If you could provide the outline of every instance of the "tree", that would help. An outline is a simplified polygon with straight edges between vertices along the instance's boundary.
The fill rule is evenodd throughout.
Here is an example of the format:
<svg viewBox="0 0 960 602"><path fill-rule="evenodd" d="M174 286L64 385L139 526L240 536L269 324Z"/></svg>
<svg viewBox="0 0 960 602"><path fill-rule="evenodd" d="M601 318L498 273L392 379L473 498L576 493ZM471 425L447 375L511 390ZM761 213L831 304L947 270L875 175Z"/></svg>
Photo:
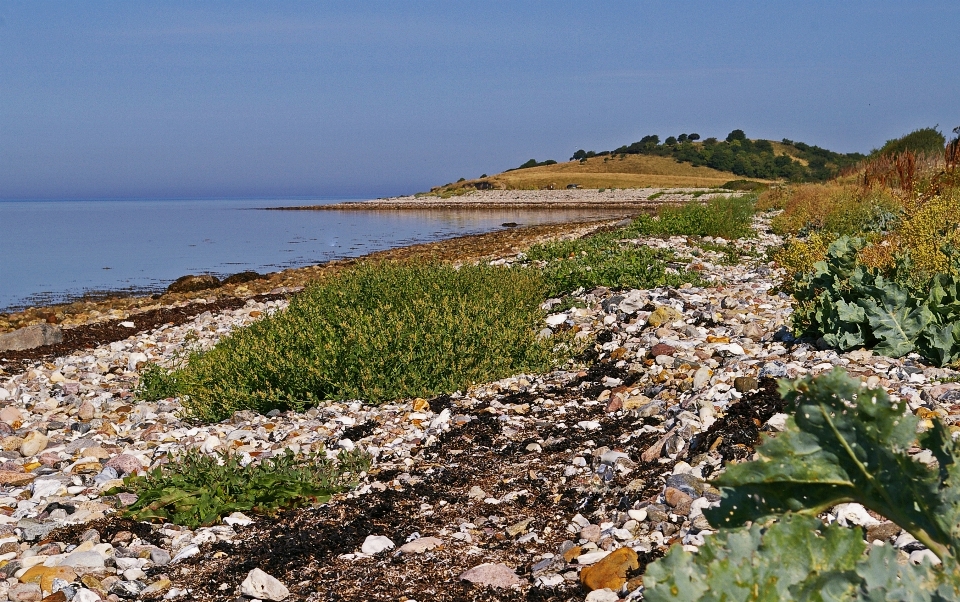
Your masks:
<svg viewBox="0 0 960 602"><path fill-rule="evenodd" d="M743 130L739 129L734 129L736 130L731 131L726 138L726 142L732 142L736 140L740 140L741 141L746 140L746 136Z"/></svg>
<svg viewBox="0 0 960 602"><path fill-rule="evenodd" d="M688 140L693 141L699 140L700 139L700 135L696 133L692 133L688 135Z"/></svg>
<svg viewBox="0 0 960 602"><path fill-rule="evenodd" d="M664 144L669 146L673 146L677 144L678 141L676 137L670 136L665 140Z"/></svg>
<svg viewBox="0 0 960 602"><path fill-rule="evenodd" d="M689 136L685 133L681 133L677 138L677 142L683 143L687 141Z"/></svg>
<svg viewBox="0 0 960 602"><path fill-rule="evenodd" d="M570 160L583 160L587 158L587 152L582 149L578 149L573 155Z"/></svg>

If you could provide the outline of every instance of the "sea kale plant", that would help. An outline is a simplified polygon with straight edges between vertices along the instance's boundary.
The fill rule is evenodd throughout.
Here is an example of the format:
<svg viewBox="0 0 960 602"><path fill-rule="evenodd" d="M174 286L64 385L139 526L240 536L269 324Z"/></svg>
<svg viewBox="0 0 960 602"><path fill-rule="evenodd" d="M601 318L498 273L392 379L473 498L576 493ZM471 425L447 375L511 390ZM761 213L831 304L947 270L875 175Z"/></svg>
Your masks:
<svg viewBox="0 0 960 602"><path fill-rule="evenodd" d="M719 506L703 511L719 532L707 537L697 553L689 553L678 546L646 569L646 600L901 600L926 601L957 600L960 593L960 447L940 421L918 435L918 419L908 412L904 401L891 401L882 389L867 388L838 369L822 376L781 383L781 392L793 415L788 419L785 431L763 442L754 461L730 466L715 482L723 494ZM816 517L833 505L856 502L903 527L938 557L942 565L898 563L899 550L888 544L867 546L861 530L825 524ZM931 451L934 460L923 464L906 453L916 444Z"/></svg>
<svg viewBox="0 0 960 602"><path fill-rule="evenodd" d="M794 296L797 302L792 319L797 334L820 336L831 346L844 350L866 347L886 356L900 357L914 351L940 367L960 360L960 254L950 249L944 250L952 259L950 271L917 281L908 255L901 256L892 270L881 270L867 267L857 262L857 254L864 244L859 238L840 237L829 246L826 260L815 263L813 271L800 276L794 286Z"/></svg>

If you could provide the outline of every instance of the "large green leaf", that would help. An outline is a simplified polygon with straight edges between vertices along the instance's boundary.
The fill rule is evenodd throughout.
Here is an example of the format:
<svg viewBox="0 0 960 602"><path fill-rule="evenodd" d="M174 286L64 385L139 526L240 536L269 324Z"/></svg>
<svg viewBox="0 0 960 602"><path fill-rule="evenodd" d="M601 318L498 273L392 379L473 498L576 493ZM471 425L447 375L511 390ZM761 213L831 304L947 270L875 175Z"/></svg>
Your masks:
<svg viewBox="0 0 960 602"><path fill-rule="evenodd" d="M915 342L925 327L933 320L934 316L926 305L917 306L913 304L907 291L896 284L878 276L874 296L859 299L857 303L863 309L875 337L879 342L874 349L879 353L893 357L900 357L914 350Z"/></svg>
<svg viewBox="0 0 960 602"><path fill-rule="evenodd" d="M781 382L781 391L795 415L787 423L786 431L764 442L757 450L759 460L731 466L716 482L723 494L720 506L704 512L713 525L730 526L790 511L814 514L841 502L858 502L901 525L942 558L951 555L953 525L942 520L946 508L941 508L941 490L953 488L955 483L943 481L946 475L914 461L905 453L916 439L917 418L906 412L905 402L892 402L882 389L867 389L838 369L814 379L803 379L793 383ZM956 458L952 443L945 437L937 457ZM951 520L958 515L951 509L946 515Z"/></svg>
<svg viewBox="0 0 960 602"><path fill-rule="evenodd" d="M646 599L652 601L676 600L727 601L746 600L757 601L850 599L861 582L855 570L866 546L860 532L837 526L824 526L818 519L790 514L767 528L756 523L748 529L724 530L705 538L705 543L695 555L675 545L664 558L648 566L644 578Z"/></svg>

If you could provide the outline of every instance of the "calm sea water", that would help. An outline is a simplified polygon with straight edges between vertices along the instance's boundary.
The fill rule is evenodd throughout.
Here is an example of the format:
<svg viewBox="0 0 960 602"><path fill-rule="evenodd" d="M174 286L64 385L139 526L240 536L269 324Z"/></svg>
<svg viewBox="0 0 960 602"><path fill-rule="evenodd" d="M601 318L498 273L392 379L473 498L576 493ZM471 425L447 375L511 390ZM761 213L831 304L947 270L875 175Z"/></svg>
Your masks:
<svg viewBox="0 0 960 602"><path fill-rule="evenodd" d="M568 221L598 216L592 211L434 211L412 212L315 211L265 211L261 208L318 203L314 201L213 200L155 201L126 200L122 201L0 201L0 312L66 301L88 294L108 291L155 292L184 274L209 273L224 276L246 270L264 272L319 263L422 242L499 229L504 222L528 224Z"/></svg>

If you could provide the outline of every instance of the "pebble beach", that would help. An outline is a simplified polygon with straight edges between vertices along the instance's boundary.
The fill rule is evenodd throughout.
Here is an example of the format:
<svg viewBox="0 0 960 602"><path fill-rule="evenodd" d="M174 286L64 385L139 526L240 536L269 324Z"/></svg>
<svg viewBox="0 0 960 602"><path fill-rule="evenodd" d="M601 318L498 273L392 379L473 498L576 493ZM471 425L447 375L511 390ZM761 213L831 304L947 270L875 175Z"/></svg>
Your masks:
<svg viewBox="0 0 960 602"><path fill-rule="evenodd" d="M768 217L756 217L754 239L705 241L736 248L741 260L735 266L684 237L636 239L632 244L672 249L681 259L673 269L698 271L710 286L614 291L603 288L576 292L581 308L555 312L559 299L546 300L542 336L570 330L585 347L579 359L549 374L516 375L448 395L370 406L359 401L327 402L303 412L239 413L218 424L199 424L185 418L178 398L141 402L134 394L142 369L153 362L171 368L191 350L209 348L229 332L283 309L301 284L290 279L270 281L227 310L203 311L179 323L132 331L129 337L32 362L0 377L0 601L197 600L588 600L594 602L643 599L642 569L675 544L694 550L712 533L702 511L718 502L720 493L708 483L729 463L751 458L759 433L782 430L785 418L774 379L818 374L839 367L902 400L924 421L938 416L960 431L960 372L927 366L916 355L894 360L862 350L842 353L790 336L791 299L774 288L783 275L766 260L766 250L783 242L769 230ZM267 517L235 513L218 525L194 530L171 524L136 523L117 514L136 501L132 494L108 494L124 477L149 470L190 448L208 455L230 450L251 461L286 452L300 453L360 448L375 459L358 487L323 504ZM897 526L853 503L831 509L827 520L864 529L867 539L895 542L904 562L919 562L933 555ZM529 239L465 258L523 269ZM581 236L599 224L540 231L538 237ZM133 302L113 319L135 323Z"/></svg>

